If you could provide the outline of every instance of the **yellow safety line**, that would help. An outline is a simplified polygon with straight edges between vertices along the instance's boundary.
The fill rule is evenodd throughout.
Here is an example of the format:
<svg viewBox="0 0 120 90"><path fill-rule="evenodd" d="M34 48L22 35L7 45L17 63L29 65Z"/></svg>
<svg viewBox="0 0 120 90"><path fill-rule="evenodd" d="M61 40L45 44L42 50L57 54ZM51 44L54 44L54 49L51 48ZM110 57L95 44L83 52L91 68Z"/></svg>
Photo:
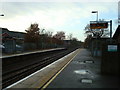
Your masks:
<svg viewBox="0 0 120 90"><path fill-rule="evenodd" d="M42 90L43 90L55 79L63 70L70 62L74 59L79 52L67 63L64 67L63 65L63 68L57 73L56 74L56 75L52 77L52 79L47 82L41 89Z"/></svg>

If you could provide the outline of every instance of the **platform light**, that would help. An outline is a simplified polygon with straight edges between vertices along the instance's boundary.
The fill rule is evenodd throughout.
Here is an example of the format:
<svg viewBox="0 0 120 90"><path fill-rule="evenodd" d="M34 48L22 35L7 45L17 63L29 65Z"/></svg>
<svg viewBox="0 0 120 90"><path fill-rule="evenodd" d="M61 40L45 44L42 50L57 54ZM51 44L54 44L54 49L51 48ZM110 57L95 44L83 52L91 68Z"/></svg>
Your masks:
<svg viewBox="0 0 120 90"><path fill-rule="evenodd" d="M0 16L4 16L4 14L0 14Z"/></svg>

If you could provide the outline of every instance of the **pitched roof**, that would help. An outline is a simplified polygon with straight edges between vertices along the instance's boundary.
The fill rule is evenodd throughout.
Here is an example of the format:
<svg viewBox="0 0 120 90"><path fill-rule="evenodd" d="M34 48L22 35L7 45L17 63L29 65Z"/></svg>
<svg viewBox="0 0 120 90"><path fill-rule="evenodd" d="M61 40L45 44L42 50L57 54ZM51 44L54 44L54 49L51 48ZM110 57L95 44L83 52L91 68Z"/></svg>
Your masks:
<svg viewBox="0 0 120 90"><path fill-rule="evenodd" d="M113 36L113 39L115 39L120 36L120 26L119 24Z"/></svg>
<svg viewBox="0 0 120 90"><path fill-rule="evenodd" d="M10 36L8 33L3 33L2 36L4 37L8 36L6 37Z"/></svg>

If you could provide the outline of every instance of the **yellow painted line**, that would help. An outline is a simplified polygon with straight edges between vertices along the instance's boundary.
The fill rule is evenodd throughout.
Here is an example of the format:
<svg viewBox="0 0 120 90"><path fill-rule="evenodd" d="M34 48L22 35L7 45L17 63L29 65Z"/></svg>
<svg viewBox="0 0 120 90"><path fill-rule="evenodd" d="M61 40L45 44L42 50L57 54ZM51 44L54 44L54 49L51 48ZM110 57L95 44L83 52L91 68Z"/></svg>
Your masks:
<svg viewBox="0 0 120 90"><path fill-rule="evenodd" d="M43 90L55 79L65 68L77 55L80 51L67 63L64 67L63 65L63 68L57 73L56 74L56 75L52 77L52 79L47 82L41 89L42 90Z"/></svg>

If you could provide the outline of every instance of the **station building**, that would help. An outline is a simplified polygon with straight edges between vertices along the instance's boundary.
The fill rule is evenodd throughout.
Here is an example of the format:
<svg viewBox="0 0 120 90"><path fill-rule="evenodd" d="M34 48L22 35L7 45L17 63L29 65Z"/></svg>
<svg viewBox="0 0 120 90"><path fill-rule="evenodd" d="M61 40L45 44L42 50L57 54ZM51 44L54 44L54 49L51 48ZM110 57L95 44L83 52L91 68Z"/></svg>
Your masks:
<svg viewBox="0 0 120 90"><path fill-rule="evenodd" d="M23 32L11 31L6 28L0 28L1 31L0 32L1 39L2 43L1 43L5 48L4 47L2 51L4 52L2 53L10 53L19 52L17 51L21 52L23 49L24 37L25 33Z"/></svg>
<svg viewBox="0 0 120 90"><path fill-rule="evenodd" d="M113 34L113 39L115 39L117 43L119 43L120 45L120 26L119 24L116 30L114 36Z"/></svg>

